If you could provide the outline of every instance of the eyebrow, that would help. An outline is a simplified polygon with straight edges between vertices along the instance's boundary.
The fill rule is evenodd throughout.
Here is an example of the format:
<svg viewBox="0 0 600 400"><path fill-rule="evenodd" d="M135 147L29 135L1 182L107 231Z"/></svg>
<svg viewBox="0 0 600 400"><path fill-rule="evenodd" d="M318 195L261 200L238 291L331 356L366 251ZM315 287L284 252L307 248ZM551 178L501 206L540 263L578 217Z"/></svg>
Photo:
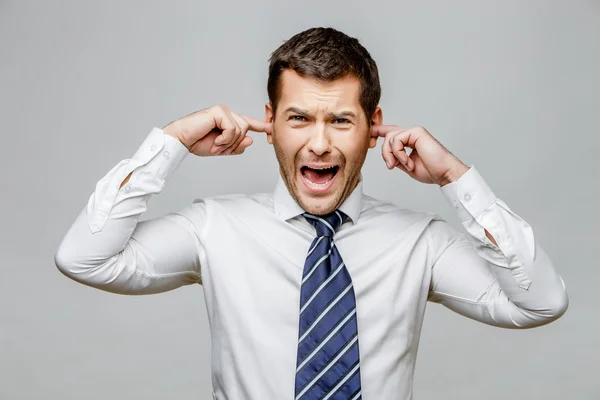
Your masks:
<svg viewBox="0 0 600 400"><path fill-rule="evenodd" d="M356 118L356 114L354 112L350 111L341 111L343 112L335 113L329 113L328 112L327 117L336 119L337 118L351 117ZM311 116L310 112L308 110L304 110L296 107L289 107L283 112L288 113L295 113L304 116Z"/></svg>

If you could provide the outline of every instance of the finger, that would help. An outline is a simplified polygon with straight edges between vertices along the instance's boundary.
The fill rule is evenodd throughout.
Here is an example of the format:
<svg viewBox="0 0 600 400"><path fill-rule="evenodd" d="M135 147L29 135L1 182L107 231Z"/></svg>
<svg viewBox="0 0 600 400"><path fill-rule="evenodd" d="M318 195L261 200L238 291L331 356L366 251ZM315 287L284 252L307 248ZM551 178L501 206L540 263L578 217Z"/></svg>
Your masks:
<svg viewBox="0 0 600 400"><path fill-rule="evenodd" d="M215 145L227 145L231 143L234 138L236 134L237 124L233 120L227 111L223 107L219 106L215 107L213 111L217 127L222 131L221 135L215 139Z"/></svg>
<svg viewBox="0 0 600 400"><path fill-rule="evenodd" d="M242 116L242 118L246 120L249 125L249 130L256 132L263 132L271 134L272 132L272 123L271 123L264 121L259 120L252 117L246 116Z"/></svg>
<svg viewBox="0 0 600 400"><path fill-rule="evenodd" d="M398 133L397 135L394 135L390 142L391 150L396 159L400 161L403 165L407 166L409 157L406 152L404 144L401 139L402 137L402 133Z"/></svg>
<svg viewBox="0 0 600 400"><path fill-rule="evenodd" d="M249 128L249 124L244 118L232 112L230 113L240 128L241 129L239 137L238 136L237 140L223 153L230 154L235 151L238 146L246 136L246 134Z"/></svg>
<svg viewBox="0 0 600 400"><path fill-rule="evenodd" d="M237 122L233 112L225 107L225 111L233 123L235 127L233 129L233 134L231 138L228 142L221 142L218 137L214 143L222 147L219 153L223 153L227 151L232 150L235 148L236 143L241 135L241 128Z"/></svg>
<svg viewBox="0 0 600 400"><path fill-rule="evenodd" d="M251 145L252 145L253 141L252 137L248 136L245 136L238 146L234 150L232 154L237 155L242 154L245 150L245 149Z"/></svg>
<svg viewBox="0 0 600 400"><path fill-rule="evenodd" d="M388 133L397 130L404 130L405 128L393 125L373 125L371 128L371 136L376 137L386 136Z"/></svg>
<svg viewBox="0 0 600 400"><path fill-rule="evenodd" d="M411 173L412 172L408 170L406 166L401 163L399 163L396 165L396 169L397 168L401 170L410 175Z"/></svg>
<svg viewBox="0 0 600 400"><path fill-rule="evenodd" d="M226 108L227 111L235 123L237 127L234 138L224 151L225 153L225 151L229 153L234 150L237 145L238 144L240 139L243 138L242 127L239 123L237 114L236 114L232 111L230 109Z"/></svg>
<svg viewBox="0 0 600 400"><path fill-rule="evenodd" d="M382 156L388 168L388 169L392 169L398 162L398 161L394 155L391 145L391 141L395 135L391 134L385 137L382 147Z"/></svg>
<svg viewBox="0 0 600 400"><path fill-rule="evenodd" d="M195 144L199 147L196 150L203 154L205 152L204 148L210 154L214 156L220 149L220 147L215 145L214 142L217 138L221 136L222 130L215 129L210 132L197 143Z"/></svg>
<svg viewBox="0 0 600 400"><path fill-rule="evenodd" d="M397 134L394 139L402 143L403 148L403 152L406 157L399 158L399 160L404 161L404 165L408 171L412 171L414 168L414 159L411 159L412 151L410 155L407 153L406 148L416 149L417 145L417 141L422 137L419 131L412 128L401 131Z"/></svg>

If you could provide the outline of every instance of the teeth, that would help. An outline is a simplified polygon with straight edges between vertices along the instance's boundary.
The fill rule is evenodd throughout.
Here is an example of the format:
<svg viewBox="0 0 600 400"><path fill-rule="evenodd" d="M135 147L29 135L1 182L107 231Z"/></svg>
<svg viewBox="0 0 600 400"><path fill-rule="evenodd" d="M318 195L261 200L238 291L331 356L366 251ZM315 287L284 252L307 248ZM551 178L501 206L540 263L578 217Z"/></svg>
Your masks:
<svg viewBox="0 0 600 400"><path fill-rule="evenodd" d="M321 183L317 183L312 181L306 176L302 172L302 177L308 182L309 182L311 186L318 187L324 187L328 185L334 177L332 175L331 179L330 179L325 182ZM302 168L307 168L320 171L328 170L332 170L334 173L338 167L337 165L327 167L319 168L305 166Z"/></svg>
<svg viewBox="0 0 600 400"><path fill-rule="evenodd" d="M329 180L323 183L318 183L314 182L309 179L305 177L304 177L311 185L316 186L321 186L323 187L327 185L331 180Z"/></svg>

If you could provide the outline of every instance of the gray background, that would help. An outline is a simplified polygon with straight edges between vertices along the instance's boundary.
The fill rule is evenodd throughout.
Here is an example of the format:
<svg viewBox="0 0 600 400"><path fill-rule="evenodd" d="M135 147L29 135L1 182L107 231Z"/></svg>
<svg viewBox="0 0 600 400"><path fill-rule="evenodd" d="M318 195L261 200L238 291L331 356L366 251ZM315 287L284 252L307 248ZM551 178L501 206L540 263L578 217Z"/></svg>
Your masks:
<svg viewBox="0 0 600 400"><path fill-rule="evenodd" d="M63 277L53 264L54 251L102 176L122 159L130 158L152 128L212 104L226 103L236 112L262 118L266 94L267 60L270 52L295 33L313 26L333 26L359 38L379 64L383 89L384 124L422 125L467 164L476 166L497 195L532 226L537 239L549 253L567 284L571 307L561 319L545 327L521 331L489 327L432 304L428 306L416 370L415 399L600 399L600 329L597 288L600 270L595 253L598 249L599 140L600 3L596 1L456 1L452 2L322 1L152 2L0 1L0 121L2 125L2 208L0 300L0 399L208 399L210 395L209 332L200 285L152 296L119 296L85 287ZM187 158L161 194L152 198L145 220L188 205L196 197L226 193L272 191L278 172L273 150L260 135L254 132L255 144L241 157ZM381 142L369 155L363 170L366 193L408 208L438 212L459 229L463 229L437 187L413 181L399 170L387 171L380 155Z"/></svg>

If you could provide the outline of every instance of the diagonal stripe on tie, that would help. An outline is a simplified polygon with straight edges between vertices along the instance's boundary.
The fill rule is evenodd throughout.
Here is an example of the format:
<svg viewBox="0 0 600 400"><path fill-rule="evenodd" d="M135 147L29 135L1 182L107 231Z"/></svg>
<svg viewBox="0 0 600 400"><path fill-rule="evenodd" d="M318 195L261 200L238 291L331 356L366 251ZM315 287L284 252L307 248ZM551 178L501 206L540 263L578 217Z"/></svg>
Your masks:
<svg viewBox="0 0 600 400"><path fill-rule="evenodd" d="M302 351L303 355L300 357L302 360L298 366L296 372L300 371L310 360L311 362L317 353L326 346L331 345L327 352L330 353L337 347L335 343L338 335L341 334L348 335L348 333L343 334L343 329L347 327L349 323L356 313L356 309L354 308L345 316L317 342L310 343L306 342L307 346ZM350 334L354 330L350 326ZM299 348L299 355L301 350Z"/></svg>
<svg viewBox="0 0 600 400"><path fill-rule="evenodd" d="M358 389L349 397L350 399L351 400L360 400L362 398L361 395L361 391L362 390Z"/></svg>
<svg viewBox="0 0 600 400"><path fill-rule="evenodd" d="M344 345L325 365L312 376L310 376L311 379L298 389L299 393L295 397L300 398L310 390L314 388L318 384L325 381L320 381L320 379L334 367L344 370L342 361L340 362L345 356L350 355L349 358L352 359L352 350L357 342L358 337L354 335L349 342ZM325 391L326 386L321 388Z"/></svg>
<svg viewBox="0 0 600 400"><path fill-rule="evenodd" d="M299 328L297 362L295 386L295 399L361 399L359 351L356 303L351 277L335 245L333 236L346 217L343 213L337 210L325 216L317 216L304 213L305 219L315 227L317 235L309 248L302 276L299 310Z"/></svg>
<svg viewBox="0 0 600 400"><path fill-rule="evenodd" d="M356 381L354 377L358 376L357 374L359 367L358 360L353 368L348 372L340 378L333 388L329 391L325 397L322 397L322 400L326 400L330 398L334 395L337 394L346 383ZM351 387L349 390L353 390Z"/></svg>
<svg viewBox="0 0 600 400"><path fill-rule="evenodd" d="M350 292L352 286L350 283L339 295L335 297L333 301L325 308L321 314L310 323L304 332L300 331L301 336L299 338L299 343L303 340L317 328L318 328L320 323L326 324L328 321L323 321L323 318L333 309L337 307L343 308L342 307L347 304L339 301ZM329 321L332 319L329 317Z"/></svg>
<svg viewBox="0 0 600 400"><path fill-rule="evenodd" d="M323 281L319 283L315 290L311 292L308 298L304 303L301 308L300 313L302 314L303 312L311 303L323 290L333 279L337 277L338 273L341 271L344 266L344 262L341 262L338 267L336 267L334 271Z"/></svg>
<svg viewBox="0 0 600 400"><path fill-rule="evenodd" d="M311 264L307 272L303 277L302 283L304 284L306 282L314 276L315 276L315 272L319 271L321 273L317 273L315 279L319 279L318 277L322 275L325 271L323 268L319 269L323 264L330 256L333 249L333 242L328 240L324 240L324 245L321 250L325 250L325 252L321 251L321 252L316 251L312 256L312 259L314 259L314 263ZM306 261L309 262L313 260L309 259Z"/></svg>
<svg viewBox="0 0 600 400"><path fill-rule="evenodd" d="M304 283L301 288L300 321L300 335L304 334L306 330L315 320L319 318L321 313L331 305L335 306L338 301L343 300L339 295L345 291L350 290L351 280L340 256L335 247L333 247L330 257L322 263L314 277Z"/></svg>

